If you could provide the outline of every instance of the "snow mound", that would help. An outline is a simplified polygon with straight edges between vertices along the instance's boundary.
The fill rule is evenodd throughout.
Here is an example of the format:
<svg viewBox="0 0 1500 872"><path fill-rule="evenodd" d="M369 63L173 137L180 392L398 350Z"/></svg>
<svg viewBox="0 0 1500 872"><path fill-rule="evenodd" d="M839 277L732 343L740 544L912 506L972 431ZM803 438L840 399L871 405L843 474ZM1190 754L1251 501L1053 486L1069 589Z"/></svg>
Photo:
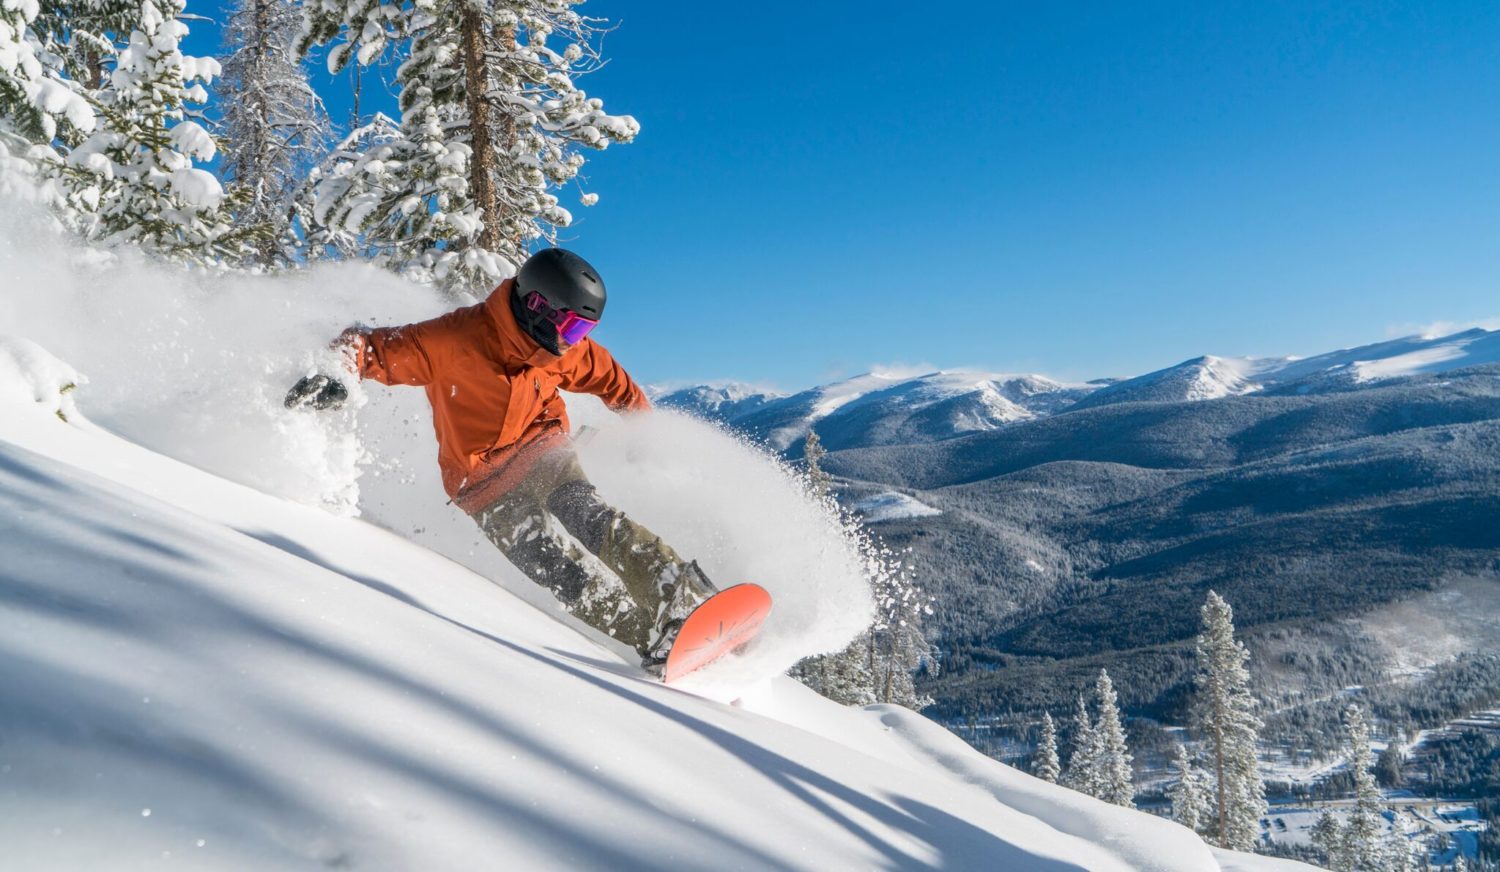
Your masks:
<svg viewBox="0 0 1500 872"><path fill-rule="evenodd" d="M859 500L851 506L852 510L861 514L866 522L875 523L903 519L926 517L940 515L941 511L925 504L908 495L888 491Z"/></svg>
<svg viewBox="0 0 1500 872"><path fill-rule="evenodd" d="M74 368L56 358L36 343L17 337L0 335L0 408L8 408L16 415L40 412L67 420L78 416L73 401L73 392L84 380Z"/></svg>

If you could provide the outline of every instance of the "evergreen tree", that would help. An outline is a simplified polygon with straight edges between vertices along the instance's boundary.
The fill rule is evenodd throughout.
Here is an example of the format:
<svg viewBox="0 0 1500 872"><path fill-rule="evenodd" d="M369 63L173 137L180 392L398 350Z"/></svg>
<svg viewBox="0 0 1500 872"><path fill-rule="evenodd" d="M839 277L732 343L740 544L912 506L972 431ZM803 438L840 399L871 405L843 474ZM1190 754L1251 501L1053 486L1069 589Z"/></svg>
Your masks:
<svg viewBox="0 0 1500 872"><path fill-rule="evenodd" d="M1372 770L1375 758L1370 746L1368 726L1362 708L1350 704L1344 713L1346 751L1350 764L1354 790L1354 807L1342 824L1325 813L1311 832L1313 845L1323 852L1327 867L1335 872L1410 872L1417 868L1410 841L1398 831L1382 837L1381 794Z"/></svg>
<svg viewBox="0 0 1500 872"><path fill-rule="evenodd" d="M791 674L823 695L845 704L868 704L872 702L901 705L917 711L931 704L932 699L917 692L913 675L922 668L936 669L936 658L922 631L923 618L931 613L931 598L915 582L913 570L907 559L909 552L898 554L867 535L861 539L877 611L873 623L841 652L804 659ZM831 477L822 471L818 463L824 452L815 433L809 433L806 443L806 480L814 497L824 502L833 511L840 511L830 489Z"/></svg>
<svg viewBox="0 0 1500 872"><path fill-rule="evenodd" d="M1242 643L1235 640L1231 606L1211 590L1201 612L1203 630L1197 639L1196 650L1198 670L1193 708L1193 723L1206 748L1212 783L1213 818L1209 821L1207 836L1216 845L1235 850L1252 850L1259 833L1259 821L1267 810L1264 787L1258 768L1257 745L1261 723L1254 713L1256 704L1250 689L1246 664L1249 656Z"/></svg>
<svg viewBox="0 0 1500 872"><path fill-rule="evenodd" d="M821 468L821 460L828 453L822 445L820 438L815 431L809 430L804 442L804 450L803 455L807 478L810 484L816 492L826 494L831 492L831 476Z"/></svg>
<svg viewBox="0 0 1500 872"><path fill-rule="evenodd" d="M863 706L880 702L876 693L876 682L870 671L866 655L868 632L865 632L844 650L833 654L808 657L798 663L789 674L822 696L844 705Z"/></svg>
<svg viewBox="0 0 1500 872"><path fill-rule="evenodd" d="M1057 736L1055 722L1049 713L1044 713L1041 739L1033 766L1033 773L1039 778L1051 783L1057 783L1061 774L1061 767L1058 754Z"/></svg>
<svg viewBox="0 0 1500 872"><path fill-rule="evenodd" d="M1173 774L1177 777L1167 792L1172 805L1172 819L1198 833L1209 819L1208 799L1201 773L1193 764L1185 745L1178 743L1172 766Z"/></svg>
<svg viewBox="0 0 1500 872"><path fill-rule="evenodd" d="M1099 752L1097 739L1085 698L1081 693L1077 698L1068 764L1063 783L1074 790L1092 796L1099 796L1098 763Z"/></svg>
<svg viewBox="0 0 1500 872"><path fill-rule="evenodd" d="M96 116L84 96L62 73L55 53L48 48L42 7L29 2L0 2L0 149L26 160L33 145L49 146L62 128L70 127L80 135L92 131Z"/></svg>
<svg viewBox="0 0 1500 872"><path fill-rule="evenodd" d="M328 213L319 211L320 200L326 207L339 200L338 196L325 196L329 190L345 189L362 183L364 176L356 170L363 157L401 138L400 125L384 113L376 113L367 123L352 130L310 171L296 193L292 203L292 222L295 232L301 234L303 255L309 261L350 259L355 257L378 258L379 251L365 251L357 220L351 228L330 220Z"/></svg>
<svg viewBox="0 0 1500 872"><path fill-rule="evenodd" d="M1322 853L1325 866L1334 872L1349 872L1350 867L1344 829L1332 814L1324 812L1318 819L1310 831L1310 840L1313 847Z"/></svg>
<svg viewBox="0 0 1500 872"><path fill-rule="evenodd" d="M1132 756L1128 751L1116 692L1106 670L1101 669L1096 685L1096 693L1099 709L1099 718L1093 730L1098 751L1097 766L1098 798L1132 809L1134 796Z"/></svg>
<svg viewBox="0 0 1500 872"><path fill-rule="evenodd" d="M881 684L877 679L877 642L874 629L865 630L844 649L836 653L805 658L796 665L790 675L824 696L845 705L866 705L893 700L881 698L879 691ZM808 447L814 453L809 454L806 481L814 496L836 510L837 505L829 488L831 479L816 465L822 455L814 435L810 433Z"/></svg>
<svg viewBox="0 0 1500 872"><path fill-rule="evenodd" d="M1368 726L1362 708L1351 704L1344 712L1347 746L1354 786L1355 806L1343 826L1345 848L1350 868L1359 872L1382 872L1381 819L1381 795L1373 773L1374 755L1370 747Z"/></svg>
<svg viewBox="0 0 1500 872"><path fill-rule="evenodd" d="M1377 781L1382 787L1395 788L1401 787L1404 781L1403 767L1405 760L1404 754L1399 743L1393 740L1378 756L1375 769Z"/></svg>
<svg viewBox="0 0 1500 872"><path fill-rule="evenodd" d="M1376 869L1380 872L1425 872L1427 865L1416 853L1414 844L1400 829L1393 829L1380 840L1379 852Z"/></svg>
<svg viewBox="0 0 1500 872"><path fill-rule="evenodd" d="M294 47L303 22L300 12L287 0L237 0L225 32L226 57L219 89L223 105L222 128L226 143L223 170L226 180L243 190L243 203L237 216L240 226L255 226L259 233L253 258L268 267L286 259L285 250L299 247L291 232L292 200L302 179L325 149L330 130L323 102L312 89Z"/></svg>
<svg viewBox="0 0 1500 872"><path fill-rule="evenodd" d="M120 49L119 43L140 26L142 11L140 0L39 0L36 30L48 56L59 73L75 84L78 91L95 100L107 86L109 70Z"/></svg>
<svg viewBox="0 0 1500 872"><path fill-rule="evenodd" d="M877 615L870 631L869 658L872 673L877 683L877 697L881 702L895 704L918 710L932 704L932 699L916 692L914 674L922 668L936 669L936 662L932 647L922 632L923 619L931 613L931 597L916 583L913 568L909 562L910 552L897 553L882 546L875 553L873 587Z"/></svg>
<svg viewBox="0 0 1500 872"><path fill-rule="evenodd" d="M306 0L303 47L334 42L328 65L335 72L352 61L369 65L399 42L404 59L397 73L402 136L360 156L320 190L315 216L326 225L357 233L389 268L453 288L488 287L523 260L530 242L550 239L573 219L551 190L575 179L584 162L580 149L632 141L640 128L633 118L605 113L602 102L577 88L577 78L598 66L595 23L573 9L582 0L428 0L410 5L384 0ZM581 202L591 205L597 197L586 193Z"/></svg>
<svg viewBox="0 0 1500 872"><path fill-rule="evenodd" d="M240 254L245 233L235 231L224 205L224 191L214 175L193 165L195 160L212 160L218 145L205 128L189 116L189 106L207 101L205 86L220 71L216 60L183 56L179 45L189 30L182 20L183 0L140 0L128 40L115 56L113 66L95 97L100 121L91 134L50 168L72 209L64 220L93 240L136 243L150 252L190 262L205 263Z"/></svg>

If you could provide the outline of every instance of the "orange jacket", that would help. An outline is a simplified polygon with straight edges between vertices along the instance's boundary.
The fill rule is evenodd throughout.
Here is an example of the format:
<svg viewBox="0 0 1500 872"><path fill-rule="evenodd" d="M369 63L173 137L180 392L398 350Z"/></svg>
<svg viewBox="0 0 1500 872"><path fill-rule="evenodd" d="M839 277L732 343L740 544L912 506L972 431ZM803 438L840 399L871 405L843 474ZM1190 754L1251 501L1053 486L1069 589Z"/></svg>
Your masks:
<svg viewBox="0 0 1500 872"><path fill-rule="evenodd" d="M536 458L565 438L570 426L560 390L598 395L615 411L650 409L646 395L603 346L588 338L556 355L541 347L517 322L509 304L514 280L506 280L485 301L418 324L365 331L351 327L342 337L359 377L384 383L424 386L432 408L443 486L455 503L470 513L486 508L522 479Z"/></svg>

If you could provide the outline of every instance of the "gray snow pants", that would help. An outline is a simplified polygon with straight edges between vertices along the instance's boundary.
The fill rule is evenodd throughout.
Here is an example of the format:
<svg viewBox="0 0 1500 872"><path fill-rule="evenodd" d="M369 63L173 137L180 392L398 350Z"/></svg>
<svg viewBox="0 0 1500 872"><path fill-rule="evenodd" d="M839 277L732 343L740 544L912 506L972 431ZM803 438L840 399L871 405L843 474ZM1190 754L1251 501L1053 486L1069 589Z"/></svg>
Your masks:
<svg viewBox="0 0 1500 872"><path fill-rule="evenodd" d="M480 529L529 578L550 590L569 612L597 629L633 647L644 659L651 655L665 623L684 616L716 590L694 562L685 561L655 535L603 501L586 477L572 449L562 446L541 457L520 483L487 508L471 514Z"/></svg>

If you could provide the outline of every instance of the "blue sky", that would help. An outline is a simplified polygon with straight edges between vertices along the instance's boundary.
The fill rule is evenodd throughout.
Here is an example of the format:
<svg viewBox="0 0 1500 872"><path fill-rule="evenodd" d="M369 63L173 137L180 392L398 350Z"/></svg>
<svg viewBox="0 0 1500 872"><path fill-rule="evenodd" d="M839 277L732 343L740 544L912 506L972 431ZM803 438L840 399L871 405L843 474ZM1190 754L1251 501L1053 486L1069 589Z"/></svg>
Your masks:
<svg viewBox="0 0 1500 872"><path fill-rule="evenodd" d="M577 206L566 244L597 264L612 293L598 336L641 379L654 382L732 379L798 388L888 363L1038 372L1075 379L1137 374L1195 356L1309 354L1370 342L1439 321L1461 324L1500 319L1500 8L1492 2L1213 2L904 4L837 0L743 4L650 0L590 0L581 9L618 24L603 45L611 63L583 85L614 111L636 115L644 129L637 142L590 155L586 188L602 196L595 208ZM339 118L348 98L330 85L329 100Z"/></svg>

